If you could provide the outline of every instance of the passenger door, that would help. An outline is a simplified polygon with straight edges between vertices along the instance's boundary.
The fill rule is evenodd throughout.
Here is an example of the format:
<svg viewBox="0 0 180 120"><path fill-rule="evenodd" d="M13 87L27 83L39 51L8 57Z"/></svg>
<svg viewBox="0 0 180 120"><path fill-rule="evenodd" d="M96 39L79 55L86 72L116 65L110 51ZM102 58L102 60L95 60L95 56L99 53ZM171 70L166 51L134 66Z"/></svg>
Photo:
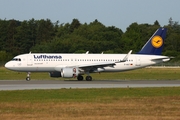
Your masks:
<svg viewBox="0 0 180 120"><path fill-rule="evenodd" d="M27 66L33 66L33 61L31 53L29 56L28 54L27 61Z"/></svg>

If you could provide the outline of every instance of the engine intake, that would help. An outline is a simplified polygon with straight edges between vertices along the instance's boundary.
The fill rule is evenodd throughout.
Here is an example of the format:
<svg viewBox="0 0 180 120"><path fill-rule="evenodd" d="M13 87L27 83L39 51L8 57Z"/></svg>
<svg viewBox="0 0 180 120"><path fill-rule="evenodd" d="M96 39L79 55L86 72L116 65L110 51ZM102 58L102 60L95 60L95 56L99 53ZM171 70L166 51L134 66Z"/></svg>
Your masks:
<svg viewBox="0 0 180 120"><path fill-rule="evenodd" d="M64 68L62 69L61 70L61 76L65 78L68 78L77 77L79 73L79 69L77 68Z"/></svg>

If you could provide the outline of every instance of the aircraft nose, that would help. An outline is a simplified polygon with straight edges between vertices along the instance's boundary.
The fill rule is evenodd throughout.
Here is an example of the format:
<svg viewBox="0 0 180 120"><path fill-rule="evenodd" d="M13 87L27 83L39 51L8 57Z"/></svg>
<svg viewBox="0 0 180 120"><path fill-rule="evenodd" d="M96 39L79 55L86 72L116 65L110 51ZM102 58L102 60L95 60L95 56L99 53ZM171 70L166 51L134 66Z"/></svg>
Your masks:
<svg viewBox="0 0 180 120"><path fill-rule="evenodd" d="M9 65L8 62L4 65L6 69L7 68L8 68Z"/></svg>
<svg viewBox="0 0 180 120"><path fill-rule="evenodd" d="M4 66L6 66L4 67L10 70L17 71L18 69L18 68L14 62L12 61L7 62Z"/></svg>
<svg viewBox="0 0 180 120"><path fill-rule="evenodd" d="M5 65L5 68L10 69L12 67L10 63L11 62L7 62Z"/></svg>

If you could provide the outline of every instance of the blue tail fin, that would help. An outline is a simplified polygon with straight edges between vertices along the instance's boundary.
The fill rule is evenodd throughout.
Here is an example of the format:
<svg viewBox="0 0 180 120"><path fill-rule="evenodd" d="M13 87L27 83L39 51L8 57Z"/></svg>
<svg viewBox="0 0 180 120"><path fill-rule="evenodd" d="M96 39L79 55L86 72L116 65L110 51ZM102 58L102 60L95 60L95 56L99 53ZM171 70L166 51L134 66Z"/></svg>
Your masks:
<svg viewBox="0 0 180 120"><path fill-rule="evenodd" d="M143 47L138 53L138 54L142 54L157 55L161 55L164 44L164 42L166 35L167 28L159 28L152 36Z"/></svg>

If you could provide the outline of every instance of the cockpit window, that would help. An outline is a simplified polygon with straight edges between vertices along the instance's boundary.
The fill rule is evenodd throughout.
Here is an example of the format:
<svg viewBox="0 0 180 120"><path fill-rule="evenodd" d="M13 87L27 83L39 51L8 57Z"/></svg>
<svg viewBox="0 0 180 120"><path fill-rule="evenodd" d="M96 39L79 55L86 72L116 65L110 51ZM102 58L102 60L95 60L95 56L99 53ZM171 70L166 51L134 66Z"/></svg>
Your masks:
<svg viewBox="0 0 180 120"><path fill-rule="evenodd" d="M19 58L13 58L12 61L21 61L21 59Z"/></svg>

